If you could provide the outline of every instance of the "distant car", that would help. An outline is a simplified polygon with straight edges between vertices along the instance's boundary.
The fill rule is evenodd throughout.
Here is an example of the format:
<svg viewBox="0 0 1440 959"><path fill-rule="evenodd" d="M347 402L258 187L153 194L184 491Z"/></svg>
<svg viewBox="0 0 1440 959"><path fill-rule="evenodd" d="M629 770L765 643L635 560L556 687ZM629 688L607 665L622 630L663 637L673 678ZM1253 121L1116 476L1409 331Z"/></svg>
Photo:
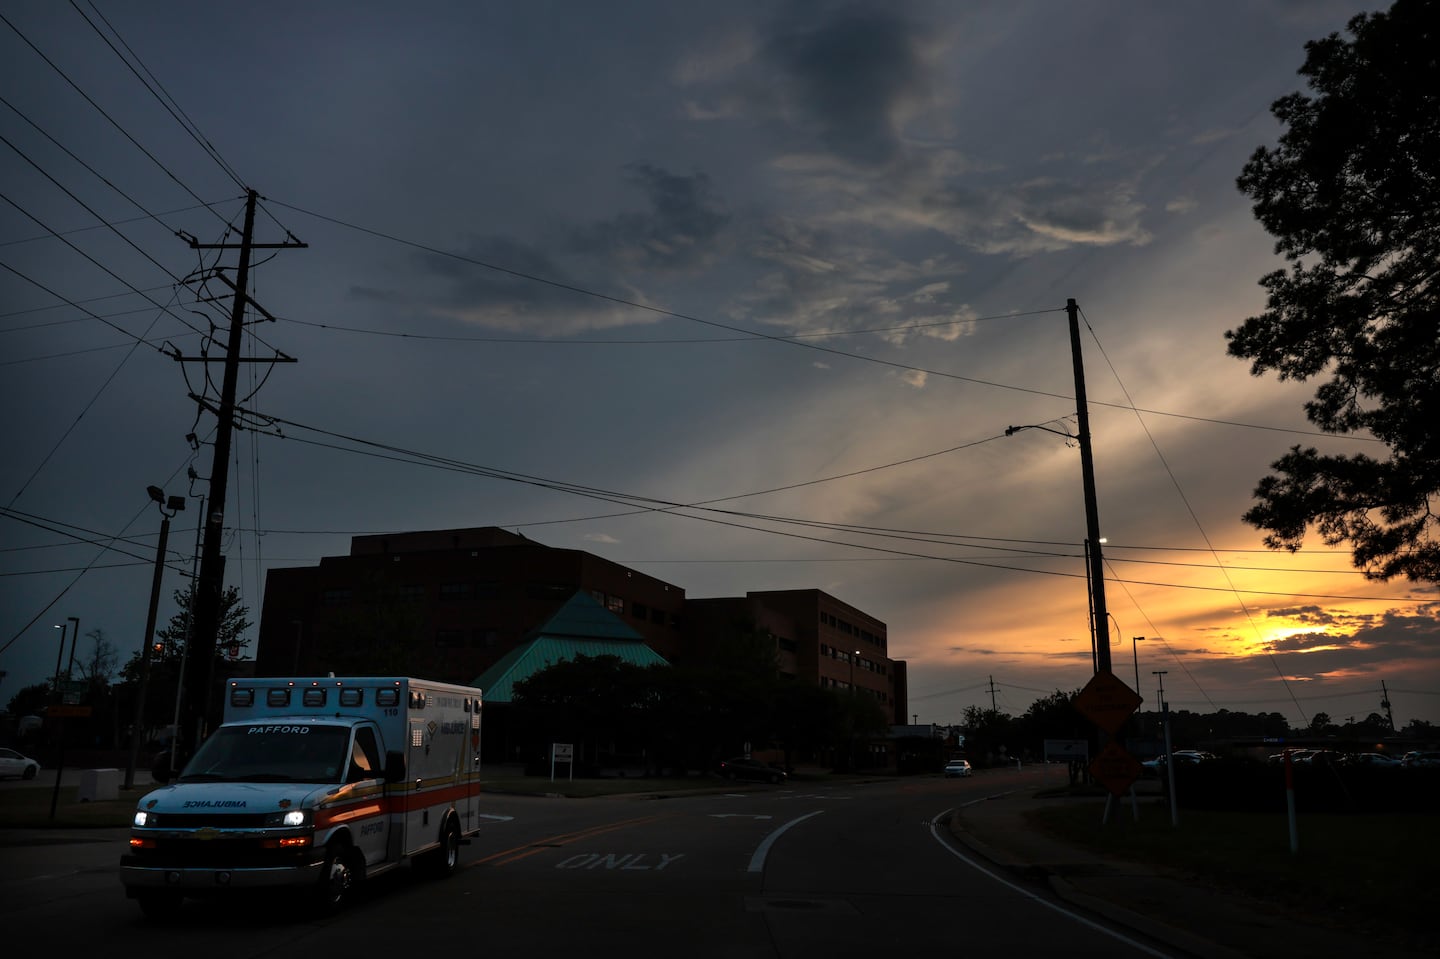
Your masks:
<svg viewBox="0 0 1440 959"><path fill-rule="evenodd" d="M1173 753L1173 758L1177 765L1202 763L1216 758L1213 754L1194 750L1178 750ZM1166 755L1159 756L1142 762L1142 766L1153 771L1163 770L1169 761Z"/></svg>
<svg viewBox="0 0 1440 959"><path fill-rule="evenodd" d="M972 769L971 765L967 760L961 759L956 759L948 762L944 768L944 778L964 777L968 777L972 775Z"/></svg>
<svg viewBox="0 0 1440 959"><path fill-rule="evenodd" d="M1407 754L1402 761L1405 768L1440 767L1440 751L1413 751Z"/></svg>
<svg viewBox="0 0 1440 959"><path fill-rule="evenodd" d="M39 762L12 749L6 748L0 748L0 777L14 776L28 780L36 777L40 769Z"/></svg>
<svg viewBox="0 0 1440 959"><path fill-rule="evenodd" d="M1347 754L1342 760L1344 765L1387 768L1400 766L1402 761L1398 758L1374 752L1363 752L1361 753Z"/></svg>
<svg viewBox="0 0 1440 959"><path fill-rule="evenodd" d="M740 757L720 761L718 771L721 776L732 781L739 780L780 784L786 780L788 774L783 770L758 760Z"/></svg>

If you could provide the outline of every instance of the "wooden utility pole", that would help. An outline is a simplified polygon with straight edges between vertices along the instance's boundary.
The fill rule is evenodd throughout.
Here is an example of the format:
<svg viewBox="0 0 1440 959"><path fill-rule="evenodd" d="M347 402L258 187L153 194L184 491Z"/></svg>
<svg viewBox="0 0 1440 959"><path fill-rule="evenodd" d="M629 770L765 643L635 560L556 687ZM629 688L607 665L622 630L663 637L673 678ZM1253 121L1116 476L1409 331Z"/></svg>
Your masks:
<svg viewBox="0 0 1440 959"><path fill-rule="evenodd" d="M281 355L273 358L251 359L240 356L246 306L253 306L268 319L274 319L247 296L252 253L256 249L302 248L308 245L291 239L281 243L259 244L252 240L258 192L248 190L241 243L202 244L191 237L190 248L198 250L239 249L239 258L233 283L220 272L213 274L232 288L233 297L224 364L221 394L218 406L212 408L202 396L193 398L216 415L217 420L204 536L198 579L193 596L194 612L188 655L192 667L181 689L181 728L177 730L178 748L192 753L213 723L212 712L218 712L210 698L224 578L224 557L221 553L239 365L243 362L295 362L294 358ZM176 355L177 362L218 362L208 357L188 358Z"/></svg>
<svg viewBox="0 0 1440 959"><path fill-rule="evenodd" d="M1093 634L1096 646L1095 673L1111 672L1108 620L1104 589L1103 563L1093 462L1078 317L1078 304L1071 297L1067 302L1077 409L1077 429L1081 455L1083 487L1086 512L1089 572L1092 595Z"/></svg>

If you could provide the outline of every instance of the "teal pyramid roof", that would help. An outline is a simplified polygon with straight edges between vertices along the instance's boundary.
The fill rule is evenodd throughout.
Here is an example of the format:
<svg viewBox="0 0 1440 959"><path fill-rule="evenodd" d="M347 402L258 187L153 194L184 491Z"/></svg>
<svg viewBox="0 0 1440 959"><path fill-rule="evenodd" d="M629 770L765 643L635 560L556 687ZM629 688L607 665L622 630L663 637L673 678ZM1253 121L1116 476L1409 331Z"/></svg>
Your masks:
<svg viewBox="0 0 1440 959"><path fill-rule="evenodd" d="M668 662L644 643L641 635L584 591L575 594L555 615L520 644L474 680L487 703L507 703L513 701L513 684L563 660L574 660L580 655L595 657L609 654L640 667Z"/></svg>

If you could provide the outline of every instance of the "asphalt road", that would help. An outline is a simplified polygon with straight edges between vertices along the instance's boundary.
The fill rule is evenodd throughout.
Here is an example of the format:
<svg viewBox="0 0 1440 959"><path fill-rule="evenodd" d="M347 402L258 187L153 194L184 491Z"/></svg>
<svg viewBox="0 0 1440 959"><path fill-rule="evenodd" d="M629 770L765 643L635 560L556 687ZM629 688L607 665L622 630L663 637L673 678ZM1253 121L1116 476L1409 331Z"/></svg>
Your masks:
<svg viewBox="0 0 1440 959"><path fill-rule="evenodd" d="M124 896L117 875L124 830L42 837L51 841L0 847L0 921L65 954L134 955L197 949L209 959L312 959L318 948L329 954L375 954L451 947L488 955L754 957L921 955L973 952L1117 959L1171 954L1062 905L1039 886L1021 887L974 860L936 824L948 810L991 792L1034 783L1029 770L996 772L972 779L899 781L808 789L803 784L663 799L562 799L490 795L485 802L486 824L462 853L462 869L448 881L424 880L406 870L380 878L340 917L316 919L299 895L222 903L187 903L184 917L172 926L148 923Z"/></svg>

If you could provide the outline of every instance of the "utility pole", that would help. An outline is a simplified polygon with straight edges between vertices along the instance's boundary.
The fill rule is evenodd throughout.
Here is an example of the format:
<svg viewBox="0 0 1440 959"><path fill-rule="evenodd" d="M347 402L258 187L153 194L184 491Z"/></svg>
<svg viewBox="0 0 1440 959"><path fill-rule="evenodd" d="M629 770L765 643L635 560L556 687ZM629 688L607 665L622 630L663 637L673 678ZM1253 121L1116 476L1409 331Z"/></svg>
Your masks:
<svg viewBox="0 0 1440 959"><path fill-rule="evenodd" d="M1178 826L1178 807L1175 784L1175 763L1172 752L1172 741L1168 709L1168 703L1165 699L1163 688L1163 677L1168 671L1160 670L1151 672L1158 677L1159 686L1158 695L1161 711L1165 749L1170 811L1171 811L1172 827Z"/></svg>
<svg viewBox="0 0 1440 959"><path fill-rule="evenodd" d="M1382 695L1381 706L1385 711L1387 720L1392 734L1396 732L1392 711L1385 682L1382 679Z"/></svg>
<svg viewBox="0 0 1440 959"><path fill-rule="evenodd" d="M268 319L274 319L247 295L252 252L257 249L288 249L308 246L291 237L282 243L262 244L253 242L254 222L258 193L252 189L247 191L242 241L238 244L202 244L190 237L192 250L240 250L233 283L219 270L212 274L234 290L219 406L213 408L202 396L193 398L216 415L217 419L209 492L209 509L204 518L204 541L194 599L195 612L188 659L193 667L186 677L182 712L185 716L184 735L177 729L176 742L192 752L207 733L211 710L210 691L224 578L224 558L221 552L239 364L248 360L240 357L246 305L253 306ZM261 362L295 362L294 358L281 356L257 360ZM207 357L188 358L177 355L176 361L215 362Z"/></svg>
<svg viewBox="0 0 1440 959"><path fill-rule="evenodd" d="M1104 589L1103 565L1094 468L1078 319L1078 306L1074 298L1068 298L1067 305L1077 408L1077 438L1080 446L1084 497L1086 510L1089 572L1092 595L1093 632L1096 647L1095 668L1096 673L1111 671L1108 617Z"/></svg>
<svg viewBox="0 0 1440 959"><path fill-rule="evenodd" d="M992 712L998 712L998 709L996 705L995 690L993 675L989 677L990 692L992 703Z"/></svg>

